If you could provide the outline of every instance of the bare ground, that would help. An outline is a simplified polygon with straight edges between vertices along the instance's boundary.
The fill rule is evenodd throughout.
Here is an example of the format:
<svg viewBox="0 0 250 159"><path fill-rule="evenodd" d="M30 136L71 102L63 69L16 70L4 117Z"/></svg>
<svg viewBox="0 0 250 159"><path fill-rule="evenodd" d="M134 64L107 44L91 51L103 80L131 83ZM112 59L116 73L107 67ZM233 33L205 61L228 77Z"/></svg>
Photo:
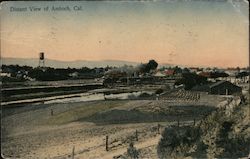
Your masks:
<svg viewBox="0 0 250 159"><path fill-rule="evenodd" d="M2 147L2 152L3 156L13 158L71 158L73 146L74 148L74 158L112 158L124 154L127 150L128 145L131 141L135 141L135 147L140 150L140 157L147 158L157 158L156 147L161 136L158 133L158 122L161 126L160 131L170 124L176 124L176 121L169 121L168 119L159 121L150 120L144 123L142 119L140 122L130 122L111 124L113 122L107 122L104 124L89 120L101 113L105 115L110 115L109 113L114 110L139 111L145 113L156 113L158 109L170 110L174 113L178 109L174 109L175 104L164 101L151 101L147 100L143 101L132 100L134 101L124 100L126 101L100 101L77 103L64 104L36 105L18 108L14 108L3 110L2 129L3 134ZM105 140L107 134L109 137L109 151L105 151ZM195 102L190 102L187 104L197 106L197 110L203 109ZM138 141L136 141L135 134L136 129L138 133ZM191 113L199 113L199 111L187 111ZM55 115L51 116L51 108L54 114ZM174 108L169 109L168 106L172 106Z"/></svg>

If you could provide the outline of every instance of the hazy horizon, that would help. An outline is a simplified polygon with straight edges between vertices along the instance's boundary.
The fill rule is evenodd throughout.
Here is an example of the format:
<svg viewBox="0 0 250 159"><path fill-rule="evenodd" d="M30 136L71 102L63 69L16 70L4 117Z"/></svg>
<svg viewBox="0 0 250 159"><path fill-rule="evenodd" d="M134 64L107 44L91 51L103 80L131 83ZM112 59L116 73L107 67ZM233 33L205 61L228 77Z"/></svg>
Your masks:
<svg viewBox="0 0 250 159"><path fill-rule="evenodd" d="M39 52L45 52L45 58L61 61L70 61L83 60L90 61L117 60L135 62L146 62L151 59L155 59L159 63L166 63L179 65L221 67L245 67L249 65L249 30L248 11L249 5L244 1L239 2L229 1L224 2L220 1L174 1L164 2L160 1L152 2L130 2L120 1L116 2L106 1L79 1L29 2L6 2L2 3L1 16L1 57L20 58L38 58ZM28 11L22 12L10 11L10 7L30 7L33 6L45 8L46 6L67 7L71 8L71 11L48 11L32 12ZM73 11L74 6L82 7L81 11Z"/></svg>
<svg viewBox="0 0 250 159"><path fill-rule="evenodd" d="M139 61L135 61L119 60L112 60L108 59L98 60L75 60L67 61L55 59L45 59L45 64L46 62L46 60L50 60L55 61L66 63L78 62L83 61L88 62L92 62L96 63L101 62L99 63L105 62L109 62L107 61L114 62L121 62L118 67L124 66L125 64L128 65L135 65L143 63L144 62ZM201 65L200 66L194 65L185 65L174 63L158 63L161 67L164 66L169 66L173 67L177 66L182 67L190 67L207 68L219 68L223 69L232 68L236 68L240 66L228 67L211 66ZM39 63L38 62L38 58L25 58L7 57L0 57L3 59L18 59L27 60L29 59L36 60L37 62L35 65ZM239 68L247 68L250 66L243 66ZM2 63L6 64L6 61L1 60ZM24 64L20 63L19 64L21 66ZM32 67L36 67L34 65L33 63ZM82 67L87 65L83 64ZM8 64L10 62L7 62L7 66ZM113 66L114 64L112 63L111 65ZM124 65L120 65L123 63L124 63ZM149 58L148 62L150 60ZM107 63L106 67L108 65ZM15 63L18 64L17 62ZM51 64L51 61L50 62ZM11 63L12 65L12 62ZM132 63L134 64L131 64Z"/></svg>

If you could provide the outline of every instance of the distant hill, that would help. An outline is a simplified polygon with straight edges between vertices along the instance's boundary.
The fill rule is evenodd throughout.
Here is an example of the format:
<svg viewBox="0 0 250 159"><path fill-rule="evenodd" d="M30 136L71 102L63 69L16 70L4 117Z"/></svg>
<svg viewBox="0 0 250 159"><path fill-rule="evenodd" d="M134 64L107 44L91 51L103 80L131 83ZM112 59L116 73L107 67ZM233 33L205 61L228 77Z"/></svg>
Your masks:
<svg viewBox="0 0 250 159"><path fill-rule="evenodd" d="M82 60L70 61L63 61L48 59L46 59L45 64L48 67L61 68L65 68L69 67L73 68L90 67L88 68L100 67L113 66L117 66L117 67L125 65L132 65L134 66L140 64L139 62L133 62L117 60L111 60L93 61ZM1 58L1 64L10 65L15 65L17 64L21 66L27 65L28 66L37 67L38 65L38 59L32 58Z"/></svg>

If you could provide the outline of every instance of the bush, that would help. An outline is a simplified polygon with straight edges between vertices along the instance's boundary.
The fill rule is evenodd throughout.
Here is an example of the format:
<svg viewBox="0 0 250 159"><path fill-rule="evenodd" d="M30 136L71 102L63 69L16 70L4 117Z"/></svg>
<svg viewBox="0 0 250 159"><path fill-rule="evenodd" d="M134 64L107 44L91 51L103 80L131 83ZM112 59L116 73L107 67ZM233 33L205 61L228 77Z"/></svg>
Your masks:
<svg viewBox="0 0 250 159"><path fill-rule="evenodd" d="M134 159L138 159L139 157L139 152L134 146L133 142L131 142L127 150L127 154L129 158Z"/></svg>
<svg viewBox="0 0 250 159"><path fill-rule="evenodd" d="M162 139L161 139L157 148L157 151L159 158L163 159L168 157L175 158L186 156L189 152L191 146L192 148L193 143L194 143L199 139L200 135L199 129L188 126L181 127L173 126L174 127L170 127L166 128L164 132L163 131Z"/></svg>
<svg viewBox="0 0 250 159"><path fill-rule="evenodd" d="M155 93L155 94L159 94L163 93L163 89L157 89Z"/></svg>
<svg viewBox="0 0 250 159"><path fill-rule="evenodd" d="M248 104L242 104L236 108L231 116L226 116L226 109L220 109L212 113L208 116L203 119L202 122L195 127L190 127L186 126L180 127L172 127L166 128L158 145L157 151L159 158L182 158L188 156L195 158L240 158L248 156L249 152L250 143L249 126L249 121L247 113L248 108Z"/></svg>

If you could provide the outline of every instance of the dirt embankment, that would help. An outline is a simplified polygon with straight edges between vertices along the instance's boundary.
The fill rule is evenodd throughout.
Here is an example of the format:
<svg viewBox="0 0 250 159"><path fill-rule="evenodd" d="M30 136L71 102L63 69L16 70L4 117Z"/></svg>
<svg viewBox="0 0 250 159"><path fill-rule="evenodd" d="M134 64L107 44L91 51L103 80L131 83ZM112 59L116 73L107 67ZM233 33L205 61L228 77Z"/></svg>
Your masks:
<svg viewBox="0 0 250 159"><path fill-rule="evenodd" d="M167 158L171 155L171 158L182 158L186 157L201 158L245 158L249 155L250 139L249 102L243 103L237 97L221 104L219 109L200 121L195 127L174 127L166 128L163 134L163 137L160 142L158 146L158 154L160 158Z"/></svg>

